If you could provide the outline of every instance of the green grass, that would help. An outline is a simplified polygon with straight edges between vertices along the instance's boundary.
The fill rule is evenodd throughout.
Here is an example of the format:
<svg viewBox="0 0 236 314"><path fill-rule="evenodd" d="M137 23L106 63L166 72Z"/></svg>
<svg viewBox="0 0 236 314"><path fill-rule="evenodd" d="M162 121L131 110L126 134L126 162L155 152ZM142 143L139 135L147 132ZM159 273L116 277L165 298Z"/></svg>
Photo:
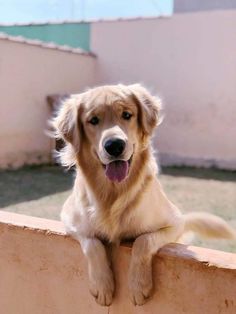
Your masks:
<svg viewBox="0 0 236 314"><path fill-rule="evenodd" d="M59 219L59 214L63 203L69 194L73 184L73 172L66 172L59 167L55 166L42 166L38 167L25 167L18 170L0 171L0 208L3 210L52 219ZM177 168L173 167L163 168L159 177L165 191L168 196L183 212L194 211L207 211L218 215L228 220L236 229L236 172L223 171L215 169L205 169L187 168L181 167ZM196 239L193 244L219 249L236 252L236 244L231 241L204 241Z"/></svg>

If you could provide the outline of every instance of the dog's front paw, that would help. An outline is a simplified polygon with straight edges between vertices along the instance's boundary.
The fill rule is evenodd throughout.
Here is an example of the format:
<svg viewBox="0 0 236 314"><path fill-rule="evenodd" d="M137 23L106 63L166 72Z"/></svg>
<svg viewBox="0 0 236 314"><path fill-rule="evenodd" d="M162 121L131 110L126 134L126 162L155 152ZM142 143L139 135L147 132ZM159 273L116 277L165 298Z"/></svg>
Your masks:
<svg viewBox="0 0 236 314"><path fill-rule="evenodd" d="M109 306L112 302L113 297L114 293L114 286L115 288L113 275L111 271L107 272L107 271L102 274L100 272L100 276L97 272L94 276L90 277L90 291L93 296L94 296L97 303L103 306Z"/></svg>
<svg viewBox="0 0 236 314"><path fill-rule="evenodd" d="M134 305L142 305L147 302L152 293L153 288L152 275L152 269L151 265L148 265L140 263L135 265L131 265L129 275L129 287L131 295L131 299Z"/></svg>

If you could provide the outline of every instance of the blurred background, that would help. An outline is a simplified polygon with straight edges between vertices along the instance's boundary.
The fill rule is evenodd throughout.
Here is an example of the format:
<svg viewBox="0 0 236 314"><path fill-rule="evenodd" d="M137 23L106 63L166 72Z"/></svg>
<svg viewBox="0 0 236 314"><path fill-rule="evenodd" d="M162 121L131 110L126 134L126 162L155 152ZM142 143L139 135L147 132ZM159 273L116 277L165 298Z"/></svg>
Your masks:
<svg viewBox="0 0 236 314"><path fill-rule="evenodd" d="M142 83L153 93L159 95L163 99L165 118L153 141L162 170L160 179L169 197L184 211L207 211L215 213L230 221L236 228L236 25L236 0L119 0L34 0L10 1L0 0L0 170L0 209L35 216L58 219L61 206L68 195L73 181L73 173L65 172L55 164L52 158L52 151L57 144L45 134L48 120L64 95L81 92L86 88L104 84L129 83ZM205 241L195 240L196 244L232 251L236 251L235 243L220 241Z"/></svg>

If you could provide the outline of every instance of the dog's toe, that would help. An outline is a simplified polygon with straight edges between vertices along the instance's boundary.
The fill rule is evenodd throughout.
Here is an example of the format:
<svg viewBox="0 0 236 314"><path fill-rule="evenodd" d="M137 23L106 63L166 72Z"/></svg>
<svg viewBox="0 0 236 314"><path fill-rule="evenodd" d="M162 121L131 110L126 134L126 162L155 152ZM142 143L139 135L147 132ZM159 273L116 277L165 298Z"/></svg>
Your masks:
<svg viewBox="0 0 236 314"><path fill-rule="evenodd" d="M101 278L101 280L97 281L90 282L90 291L93 296L94 296L97 303L103 306L109 306L112 302L113 297L114 293L114 283L113 276L108 276L105 278Z"/></svg>
<svg viewBox="0 0 236 314"><path fill-rule="evenodd" d="M150 297L152 293L152 286L151 284L148 288L147 286L142 289L141 287L134 289L131 290L131 299L134 305L142 305L147 302Z"/></svg>
<svg viewBox="0 0 236 314"><path fill-rule="evenodd" d="M142 266L139 265L138 269L139 271L138 272L135 266L135 268L131 268L131 270L129 278L129 286L131 294L131 299L135 306L136 305L142 305L147 302L147 301L151 295L153 290L152 273L151 267L146 266L145 268L142 264Z"/></svg>
<svg viewBox="0 0 236 314"><path fill-rule="evenodd" d="M107 306L111 305L113 297L113 293L110 289L110 291L99 291L97 297L95 299L97 303L103 306Z"/></svg>
<svg viewBox="0 0 236 314"><path fill-rule="evenodd" d="M134 305L140 305L138 306L145 304L147 301L149 297L150 296L146 296L141 292L143 291L136 291L134 292L133 290L131 298Z"/></svg>

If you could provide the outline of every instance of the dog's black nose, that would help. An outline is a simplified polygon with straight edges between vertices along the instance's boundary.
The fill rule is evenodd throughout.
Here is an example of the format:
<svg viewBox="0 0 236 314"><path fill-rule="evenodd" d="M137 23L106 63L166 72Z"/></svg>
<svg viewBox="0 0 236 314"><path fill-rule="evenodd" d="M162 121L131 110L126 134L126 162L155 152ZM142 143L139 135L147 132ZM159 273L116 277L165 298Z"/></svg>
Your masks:
<svg viewBox="0 0 236 314"><path fill-rule="evenodd" d="M116 157L120 156L123 152L126 144L124 140L116 138L112 139L110 139L106 141L104 147L108 154L114 157Z"/></svg>

